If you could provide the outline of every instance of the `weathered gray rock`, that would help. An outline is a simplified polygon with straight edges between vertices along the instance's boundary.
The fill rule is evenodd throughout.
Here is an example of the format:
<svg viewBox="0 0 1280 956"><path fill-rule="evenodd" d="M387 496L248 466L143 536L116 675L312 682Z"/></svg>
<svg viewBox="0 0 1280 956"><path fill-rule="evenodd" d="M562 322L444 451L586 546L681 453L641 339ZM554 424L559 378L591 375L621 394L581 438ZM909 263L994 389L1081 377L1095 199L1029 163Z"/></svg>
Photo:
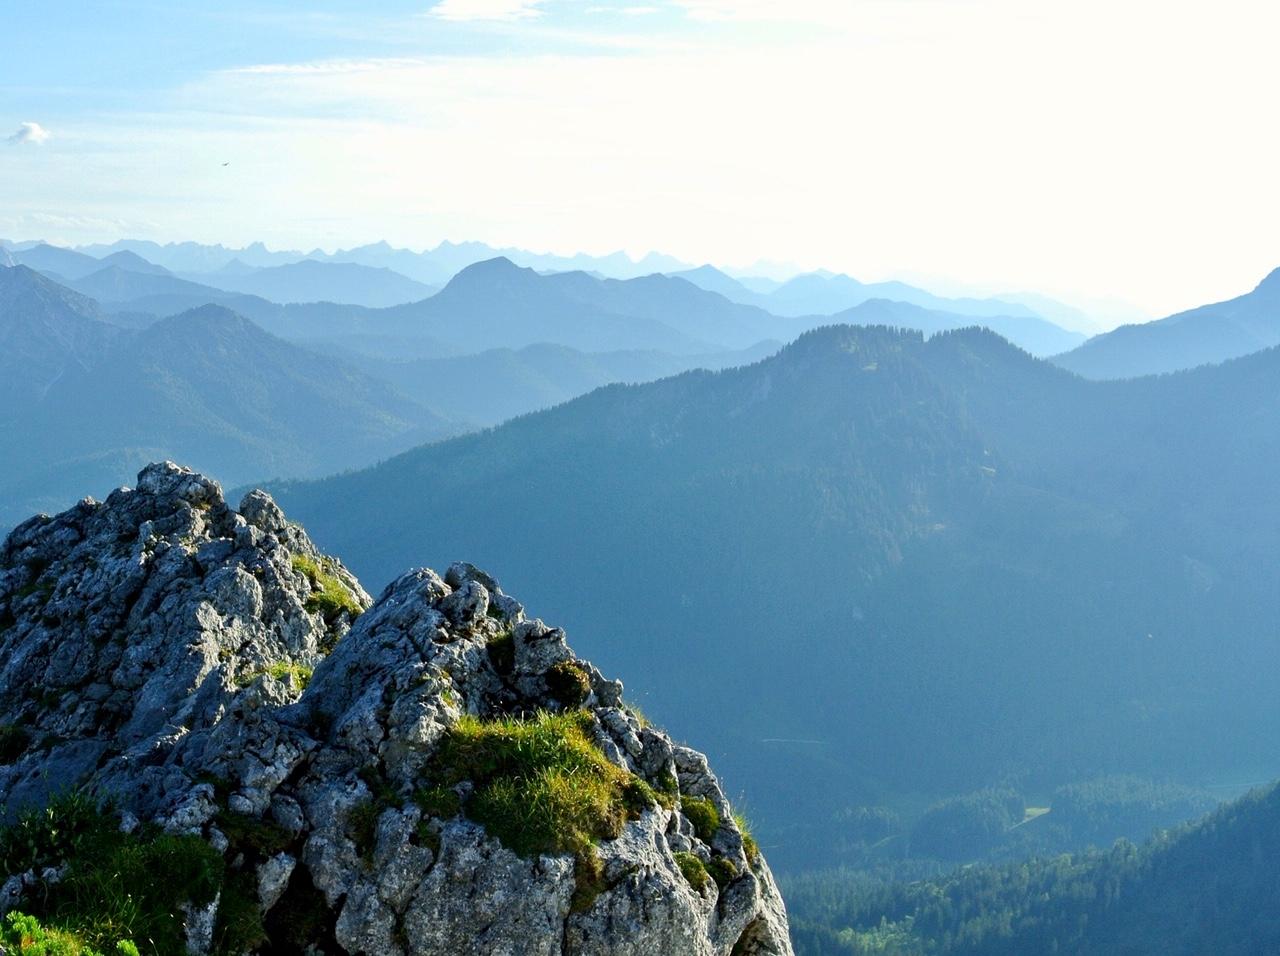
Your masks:
<svg viewBox="0 0 1280 956"><path fill-rule="evenodd" d="M115 491L103 505L87 500L62 516L31 519L13 532L0 550L0 725L23 728L31 743L12 764L0 766L0 798L9 812L47 798L47 771L114 796L122 812L177 833L202 834L248 880L267 919L302 893L321 901L329 916L320 938L293 941L353 953L424 954L790 954L785 909L764 859L747 848L707 759L641 722L622 704L622 687L573 655L563 631L530 619L490 576L467 564L453 565L443 579L425 568L403 574L373 603L338 561L324 556L263 492L253 492L232 512L214 482L168 463L144 469L136 489ZM522 857L466 816L471 782L455 787L462 812L418 801L443 742L464 714L481 719L561 710L579 712L592 742L629 779L670 795L634 809L618 835L595 846L593 873L572 853ZM187 913L189 948L204 953L214 936L218 907ZM681 808L693 796L711 802L722 823L704 842ZM697 855L720 877L698 889L681 872L675 852ZM17 904L28 888L20 875L0 873L5 905Z"/></svg>

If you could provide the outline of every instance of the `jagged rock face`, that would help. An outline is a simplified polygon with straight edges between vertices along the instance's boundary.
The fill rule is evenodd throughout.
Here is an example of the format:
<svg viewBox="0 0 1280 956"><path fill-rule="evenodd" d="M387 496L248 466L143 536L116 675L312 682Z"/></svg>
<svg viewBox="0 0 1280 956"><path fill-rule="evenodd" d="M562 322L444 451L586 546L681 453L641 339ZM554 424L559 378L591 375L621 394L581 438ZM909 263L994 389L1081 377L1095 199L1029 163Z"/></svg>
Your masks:
<svg viewBox="0 0 1280 956"><path fill-rule="evenodd" d="M621 685L574 657L563 632L533 619L487 575L468 565L454 565L444 579L425 568L402 575L373 603L337 560L323 556L262 492L253 492L233 513L214 482L168 463L143 470L137 487L16 528L0 552L0 726L22 727L29 743L10 765L0 765L0 799L8 812L47 799L50 780L89 784L129 814L206 838L253 887L269 930L303 902L328 914L295 942L321 951L390 954L790 954L785 910L765 861L745 840L703 755L677 745L623 706ZM442 808L415 798L429 782L445 741L462 721L548 713L572 713L615 772L669 798L643 801L591 853L597 866L585 895L581 854L517 853L469 816L471 780L455 784L456 805ZM217 913L191 912L187 940L193 953L207 950ZM699 859L722 878L695 887L676 860ZM694 825L693 803L714 808L715 832ZM246 823L273 835L266 843L244 839Z"/></svg>
<svg viewBox="0 0 1280 956"><path fill-rule="evenodd" d="M35 517L9 534L0 557L0 722L23 727L41 746L0 772L0 801L10 815L27 803L43 801L51 784L76 779L93 770L97 782L131 792L131 802L148 812L164 800L174 748L211 734L253 675L277 665L314 665L350 626L345 614L330 622L307 609L311 582L293 566L294 559L323 560L305 534L288 524L267 495L249 495L239 515L227 508L216 482L166 463L142 471L136 490L118 490L101 504L87 500L55 518ZM371 603L354 578L335 561L329 563L360 607Z"/></svg>

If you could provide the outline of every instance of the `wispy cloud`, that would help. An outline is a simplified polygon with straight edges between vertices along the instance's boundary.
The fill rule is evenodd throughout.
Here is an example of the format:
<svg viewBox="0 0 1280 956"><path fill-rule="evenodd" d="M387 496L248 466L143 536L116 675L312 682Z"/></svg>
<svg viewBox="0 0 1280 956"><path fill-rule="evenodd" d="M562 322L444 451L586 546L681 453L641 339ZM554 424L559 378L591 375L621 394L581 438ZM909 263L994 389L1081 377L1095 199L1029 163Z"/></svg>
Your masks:
<svg viewBox="0 0 1280 956"><path fill-rule="evenodd" d="M545 0L442 0L428 12L431 16L441 19L455 21L510 21L534 18L541 14L539 8Z"/></svg>
<svg viewBox="0 0 1280 956"><path fill-rule="evenodd" d="M746 263L764 256L886 279L907 271L964 275L992 286L1124 294L1160 312L1218 298L1275 264L1277 246L1267 227L1280 216L1280 194L1268 188L1280 159L1280 144L1263 116L1280 69L1269 48L1280 14L1251 0L1225 0L1211 22L1184 5L1070 0L610 0L415 0L415 15L399 18L389 38L267 46L227 64L193 72L165 95L138 97L146 113L91 109L68 101L53 132L60 162L36 148L0 150L0 235L39 234L97 240L121 232L85 223L6 226L4 216L56 211L154 220L147 235L241 242L256 238L287 247L377 240L418 247L449 238L558 249L660 248L689 260ZM1188 60L1187 51L1206 49L1206 35L1232 56ZM1231 142L1231 176L1219 176L1221 142ZM1162 10L1159 42L1151 37L1151 13ZM1151 252L1142 264L1127 253L1136 242ZM1185 184L1211 181L1214 189L1188 192ZM212 157L236 159L225 172ZM368 29L392 30L389 16Z"/></svg>
<svg viewBox="0 0 1280 956"><path fill-rule="evenodd" d="M19 128L8 138L7 142L12 145L41 145L49 139L51 135L49 131L38 123L33 121L28 121L20 124Z"/></svg>

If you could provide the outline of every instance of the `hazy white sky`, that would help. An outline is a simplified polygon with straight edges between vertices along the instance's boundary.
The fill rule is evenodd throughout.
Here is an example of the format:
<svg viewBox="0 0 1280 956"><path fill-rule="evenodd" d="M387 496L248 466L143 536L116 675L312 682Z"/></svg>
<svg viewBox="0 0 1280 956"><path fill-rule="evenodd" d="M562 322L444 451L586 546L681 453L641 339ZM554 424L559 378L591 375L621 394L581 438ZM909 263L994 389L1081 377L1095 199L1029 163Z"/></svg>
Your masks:
<svg viewBox="0 0 1280 956"><path fill-rule="evenodd" d="M83 2L19 7L0 47L0 237L88 241L129 236L327 248L381 239L416 249L467 237L555 252L659 249L692 261L742 265L762 258L846 271L862 279L941 275L987 288L1126 298L1157 314L1244 292L1280 262L1280 143L1274 98L1280 89L1280 5L1270 2L959 0L456 0L362 4L329 0L298 14L290 4L237 0L210 11L193 3Z"/></svg>

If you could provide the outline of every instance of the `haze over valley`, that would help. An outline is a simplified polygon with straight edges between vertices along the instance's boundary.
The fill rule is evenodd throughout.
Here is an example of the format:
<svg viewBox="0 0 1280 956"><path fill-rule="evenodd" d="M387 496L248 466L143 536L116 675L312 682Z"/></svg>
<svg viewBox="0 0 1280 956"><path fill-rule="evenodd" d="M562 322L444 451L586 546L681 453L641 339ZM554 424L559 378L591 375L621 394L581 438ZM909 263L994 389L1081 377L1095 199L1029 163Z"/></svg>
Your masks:
<svg viewBox="0 0 1280 956"><path fill-rule="evenodd" d="M1280 12L1248 0L1215 4L689 0L424 0L91 4L14 7L0 33L0 956L245 956L288 954L539 956L1266 956L1280 951L1280 348L1279 141L1273 131Z"/></svg>

